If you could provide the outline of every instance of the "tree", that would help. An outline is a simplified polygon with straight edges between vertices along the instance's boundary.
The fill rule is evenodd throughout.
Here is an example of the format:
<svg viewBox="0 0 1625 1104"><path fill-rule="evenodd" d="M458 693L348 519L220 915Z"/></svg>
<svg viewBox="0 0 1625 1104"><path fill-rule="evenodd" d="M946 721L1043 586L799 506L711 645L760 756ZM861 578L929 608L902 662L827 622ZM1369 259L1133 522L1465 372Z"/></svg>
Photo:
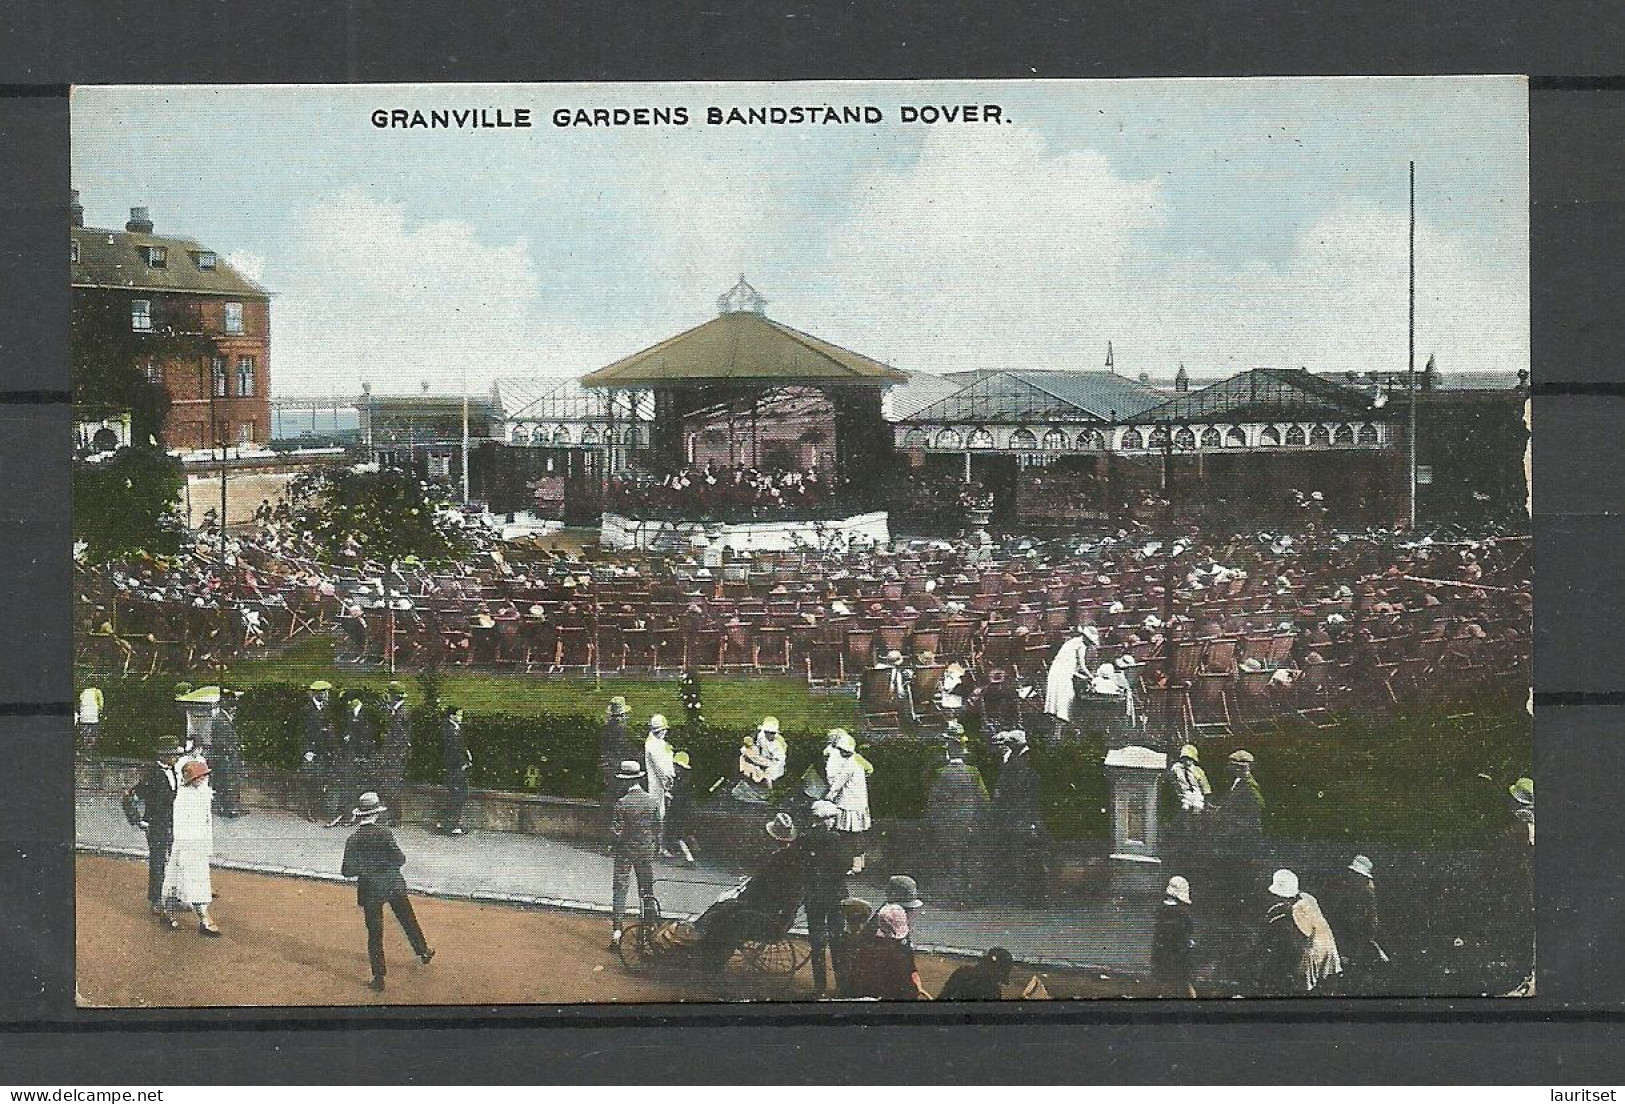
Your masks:
<svg viewBox="0 0 1625 1104"><path fill-rule="evenodd" d="M293 527L306 534L329 559L347 558L347 544L353 541L362 556L383 563L414 556L424 559L440 559L459 555L466 546L466 538L449 509L449 500L442 488L420 481L413 473L392 469L324 467L299 477L290 485L288 496L294 510Z"/></svg>
<svg viewBox="0 0 1625 1104"><path fill-rule="evenodd" d="M185 479L179 461L153 448L127 447L105 457L75 463L72 479L74 539L85 543L84 559L99 564L130 558L138 554L169 555L181 550L185 527L175 511Z"/></svg>
<svg viewBox="0 0 1625 1104"><path fill-rule="evenodd" d="M161 382L148 378L147 366L177 361L205 364L219 353L215 340L204 331L196 304L155 298L152 302L151 330L139 331L132 329L130 299L120 294L75 289L72 308L71 349L73 372L73 401L76 419L89 422L130 410L132 444L161 447L164 442L163 430L169 407L169 396Z"/></svg>

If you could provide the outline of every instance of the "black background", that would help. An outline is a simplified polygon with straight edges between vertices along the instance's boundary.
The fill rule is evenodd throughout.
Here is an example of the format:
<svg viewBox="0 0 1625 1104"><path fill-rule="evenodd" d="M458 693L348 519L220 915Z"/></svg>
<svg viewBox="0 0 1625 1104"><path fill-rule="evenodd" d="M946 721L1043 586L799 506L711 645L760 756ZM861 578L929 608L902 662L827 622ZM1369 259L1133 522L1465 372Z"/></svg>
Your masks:
<svg viewBox="0 0 1625 1104"><path fill-rule="evenodd" d="M34 2L6 5L0 65L0 688L0 748L6 765L0 805L0 1082L22 1085L141 1083L897 1081L1464 1082L1579 1084L1625 1081L1625 737L1625 522L1625 448L1618 447L1625 409L1625 23L1612 5L1585 3L1190 3L819 5L354 2L254 4L193 0L163 5ZM1535 385L1537 777L1544 800L1539 864L1541 997L1530 1001L1257 1002L1016 1004L991 1008L806 1006L163 1012L80 1011L73 1008L68 306L64 229L69 185L68 84L115 83L967 78L1348 74L1530 73L1532 368Z"/></svg>

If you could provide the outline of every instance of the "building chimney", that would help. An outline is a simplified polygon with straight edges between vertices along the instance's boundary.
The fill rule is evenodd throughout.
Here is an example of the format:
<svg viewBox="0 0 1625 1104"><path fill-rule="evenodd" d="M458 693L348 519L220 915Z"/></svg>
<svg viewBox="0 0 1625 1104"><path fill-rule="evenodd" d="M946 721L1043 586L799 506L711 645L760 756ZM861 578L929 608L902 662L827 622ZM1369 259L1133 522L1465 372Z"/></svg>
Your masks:
<svg viewBox="0 0 1625 1104"><path fill-rule="evenodd" d="M84 227L84 209L79 197L81 193L76 189L71 189L70 211L71 225L75 227Z"/></svg>
<svg viewBox="0 0 1625 1104"><path fill-rule="evenodd" d="M1189 390L1189 377L1184 365L1180 364L1175 378L1174 385L1175 391L1179 393L1187 393Z"/></svg>
<svg viewBox="0 0 1625 1104"><path fill-rule="evenodd" d="M149 208L141 206L131 208L131 216L126 225L126 231L133 233L144 233L149 234L153 232L154 226L149 213Z"/></svg>

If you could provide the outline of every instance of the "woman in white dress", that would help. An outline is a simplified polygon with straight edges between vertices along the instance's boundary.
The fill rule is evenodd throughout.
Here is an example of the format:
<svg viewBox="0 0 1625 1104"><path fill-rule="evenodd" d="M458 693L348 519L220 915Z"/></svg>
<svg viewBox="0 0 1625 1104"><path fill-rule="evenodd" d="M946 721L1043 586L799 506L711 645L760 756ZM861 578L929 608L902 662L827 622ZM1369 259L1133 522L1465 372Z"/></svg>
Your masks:
<svg viewBox="0 0 1625 1104"><path fill-rule="evenodd" d="M825 774L827 789L824 799L837 807L839 813L836 827L846 841L852 858L849 873L861 873L865 865L866 835L872 824L869 808L867 773L864 763L857 755L855 739L844 729L830 729L826 751Z"/></svg>
<svg viewBox="0 0 1625 1104"><path fill-rule="evenodd" d="M1064 642L1051 662L1046 682L1045 713L1058 719L1057 732L1069 722L1076 691L1074 680L1077 676L1089 676L1088 649L1090 645L1099 646L1099 632L1091 626L1082 628L1079 633Z"/></svg>
<svg viewBox="0 0 1625 1104"><path fill-rule="evenodd" d="M208 783L209 767L202 760L191 760L183 765L173 808L173 839L165 873L163 895L166 909L188 907L196 914L200 935L218 937L221 933L208 913L213 897L210 864L212 853L212 789ZM171 927L178 928L179 923L171 911L169 915Z"/></svg>

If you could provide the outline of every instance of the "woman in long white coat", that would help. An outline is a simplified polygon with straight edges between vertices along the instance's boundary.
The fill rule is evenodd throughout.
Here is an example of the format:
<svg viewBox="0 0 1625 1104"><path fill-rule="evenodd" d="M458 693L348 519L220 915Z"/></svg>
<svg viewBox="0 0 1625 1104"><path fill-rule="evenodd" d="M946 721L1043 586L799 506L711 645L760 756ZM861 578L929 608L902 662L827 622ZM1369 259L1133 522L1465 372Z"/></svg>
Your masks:
<svg viewBox="0 0 1625 1104"><path fill-rule="evenodd" d="M1090 643L1098 647L1099 633L1090 626L1063 642L1050 665L1046 684L1045 713L1058 719L1063 724L1069 722L1076 691L1074 680L1078 675L1089 676L1087 650Z"/></svg>
<svg viewBox="0 0 1625 1104"><path fill-rule="evenodd" d="M203 760L190 760L183 765L173 808L173 838L166 868L162 895L167 909L187 906L197 916L199 934L216 937L222 934L208 913L213 897L210 865L212 856L212 789L208 782L209 768ZM178 928L178 921L171 912L169 918L172 927Z"/></svg>
<svg viewBox="0 0 1625 1104"><path fill-rule="evenodd" d="M848 842L852 859L850 873L857 873L863 870L866 849L865 836L872 824L867 788L867 772L857 756L855 739L843 729L832 729L829 734L829 743L826 748L825 776L828 788L824 798L838 809L836 828Z"/></svg>

